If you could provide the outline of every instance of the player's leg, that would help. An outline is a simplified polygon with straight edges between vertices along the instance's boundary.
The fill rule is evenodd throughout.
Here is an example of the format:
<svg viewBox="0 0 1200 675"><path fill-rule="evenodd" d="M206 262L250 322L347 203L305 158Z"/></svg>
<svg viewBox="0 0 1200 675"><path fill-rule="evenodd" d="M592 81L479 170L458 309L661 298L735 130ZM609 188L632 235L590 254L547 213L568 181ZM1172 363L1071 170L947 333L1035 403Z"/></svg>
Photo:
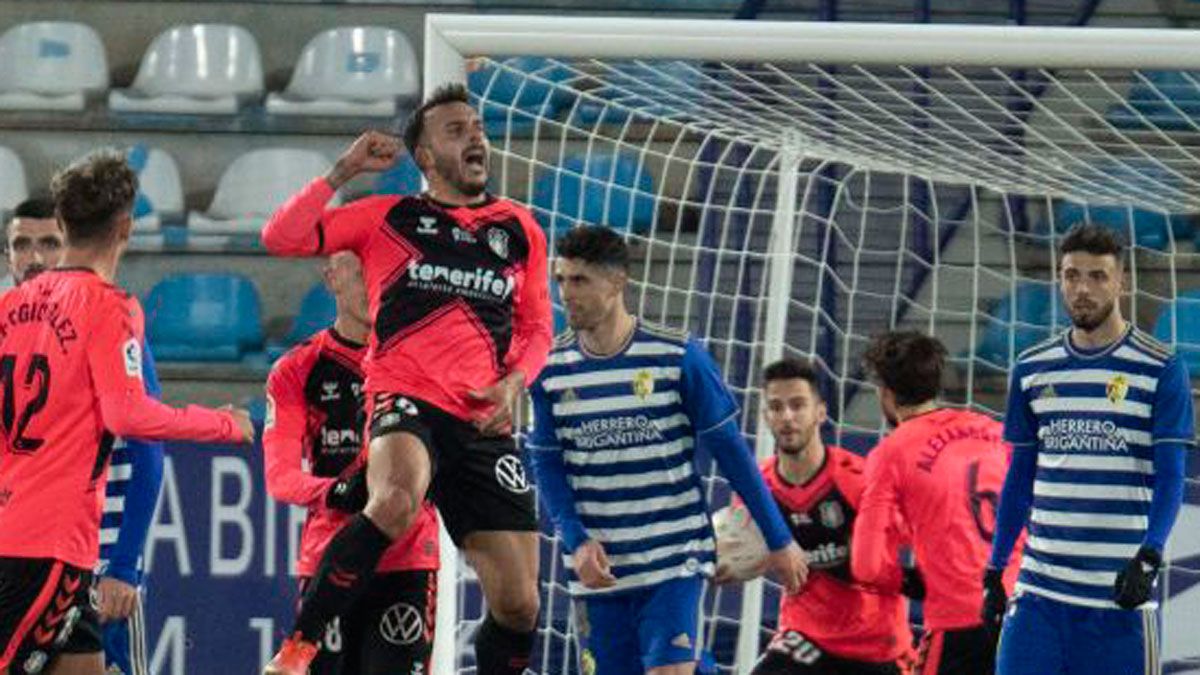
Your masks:
<svg viewBox="0 0 1200 675"><path fill-rule="evenodd" d="M991 673L995 671L995 645L990 633L983 626L973 628L937 631L930 631L923 640L919 657L918 674L923 675L973 675L979 673Z"/></svg>
<svg viewBox="0 0 1200 675"><path fill-rule="evenodd" d="M439 466L433 486L433 497L449 533L475 569L489 610L475 637L475 649L480 675L520 675L530 660L539 608L538 573L539 548L534 496L512 437L483 437L470 425L448 415L441 415L441 422L434 426Z"/></svg>
<svg viewBox="0 0 1200 675"><path fill-rule="evenodd" d="M583 664L582 675L644 675L640 643L634 623L634 615L639 604L632 594L626 593L613 596L590 596L573 601L579 645Z"/></svg>
<svg viewBox="0 0 1200 675"><path fill-rule="evenodd" d="M1072 634L1067 654L1066 675L1159 675L1159 629L1157 613L1151 610L1125 610L1070 607L1073 615Z"/></svg>
<svg viewBox="0 0 1200 675"><path fill-rule="evenodd" d="M698 575L665 581L641 593L637 627L643 667L649 675L690 675L694 672L699 653L700 605L703 597L704 579Z"/></svg>
<svg viewBox="0 0 1200 675"><path fill-rule="evenodd" d="M436 571L401 571L377 574L358 608L362 628L359 632L361 640L357 650L359 668L345 674L370 675L425 675L429 673L434 635L434 616L436 609Z"/></svg>
<svg viewBox="0 0 1200 675"><path fill-rule="evenodd" d="M1066 675L1069 661L1066 651L1071 629L1068 607L1049 599L1026 593L1013 599L1005 618L998 647L996 675Z"/></svg>
<svg viewBox="0 0 1200 675"><path fill-rule="evenodd" d="M6 667L11 675L43 672L64 675L103 675L103 656L97 615L90 598L92 574L55 560L37 559L1 558L0 563L0 668Z"/></svg>

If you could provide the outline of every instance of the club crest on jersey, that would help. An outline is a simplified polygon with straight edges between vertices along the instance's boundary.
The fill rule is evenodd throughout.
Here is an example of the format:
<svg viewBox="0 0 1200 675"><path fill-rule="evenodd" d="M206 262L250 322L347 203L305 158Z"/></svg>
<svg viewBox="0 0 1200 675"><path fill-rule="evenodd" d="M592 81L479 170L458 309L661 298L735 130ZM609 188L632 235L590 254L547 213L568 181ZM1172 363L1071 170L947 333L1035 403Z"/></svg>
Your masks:
<svg viewBox="0 0 1200 675"><path fill-rule="evenodd" d="M436 217L428 216L421 216L419 219L419 224L416 229L417 234L430 235L436 235L438 232Z"/></svg>
<svg viewBox="0 0 1200 675"><path fill-rule="evenodd" d="M578 397L576 391L572 388L568 388L564 390L560 397L560 403L569 403L577 401Z"/></svg>
<svg viewBox="0 0 1200 675"><path fill-rule="evenodd" d="M834 501L826 501L819 504L818 511L822 523L826 528L835 529L841 526L845 521L845 515L840 505Z"/></svg>
<svg viewBox="0 0 1200 675"><path fill-rule="evenodd" d="M1121 404L1125 399L1128 393L1129 385L1128 378L1123 375L1116 375L1108 381L1106 388L1106 393L1107 397L1112 404L1117 405Z"/></svg>
<svg viewBox="0 0 1200 675"><path fill-rule="evenodd" d="M1052 384L1042 388L1037 398L1045 400L1056 398L1057 394Z"/></svg>
<svg viewBox="0 0 1200 675"><path fill-rule="evenodd" d="M501 258L507 259L509 252L509 236L508 232L498 227L495 227L488 231L487 238L489 247L495 254Z"/></svg>
<svg viewBox="0 0 1200 675"><path fill-rule="evenodd" d="M632 386L634 394L640 399L645 400L654 392L654 381L652 373L647 370L640 370L634 376Z"/></svg>

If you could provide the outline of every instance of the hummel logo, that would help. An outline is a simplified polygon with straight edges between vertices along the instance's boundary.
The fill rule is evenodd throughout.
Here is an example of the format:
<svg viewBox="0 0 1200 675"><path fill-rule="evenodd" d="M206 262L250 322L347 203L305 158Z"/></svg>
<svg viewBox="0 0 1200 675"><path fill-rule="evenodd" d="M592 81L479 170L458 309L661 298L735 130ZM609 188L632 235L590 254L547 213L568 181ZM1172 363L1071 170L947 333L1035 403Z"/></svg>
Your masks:
<svg viewBox="0 0 1200 675"><path fill-rule="evenodd" d="M691 649L691 641L689 636L685 633L681 633L673 638L670 644L673 646L684 649Z"/></svg>
<svg viewBox="0 0 1200 675"><path fill-rule="evenodd" d="M426 216L422 216L419 220L420 222L416 229L417 233L427 235L434 235L438 234L437 221L436 217Z"/></svg>

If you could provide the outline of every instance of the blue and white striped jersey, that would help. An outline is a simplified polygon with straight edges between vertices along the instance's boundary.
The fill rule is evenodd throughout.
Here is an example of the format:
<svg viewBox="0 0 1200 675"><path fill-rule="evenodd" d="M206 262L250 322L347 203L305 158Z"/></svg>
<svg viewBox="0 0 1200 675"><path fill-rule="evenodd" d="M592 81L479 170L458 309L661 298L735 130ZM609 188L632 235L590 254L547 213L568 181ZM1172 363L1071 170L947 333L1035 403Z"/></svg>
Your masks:
<svg viewBox="0 0 1200 675"><path fill-rule="evenodd" d="M525 446L533 452L560 452L577 514L589 537L603 544L618 584L602 591L586 589L572 577L569 590L576 594L610 593L649 586L678 577L712 572L715 556L714 539L694 459L697 435L727 423L739 410L713 362L703 347L683 333L640 321L625 348L612 357L589 356L571 331L558 339L541 374L531 388L535 420Z"/></svg>
<svg viewBox="0 0 1200 675"><path fill-rule="evenodd" d="M1161 443L1192 443L1195 433L1188 370L1171 348L1132 326L1120 340L1100 351L1086 352L1072 346L1068 332L1022 353L1012 371L1004 438L1015 446L1034 446L1037 450L1037 465L1027 543L1017 588L1066 603L1103 608L1117 608L1112 598L1116 574L1137 552L1146 534L1154 482L1154 445Z"/></svg>

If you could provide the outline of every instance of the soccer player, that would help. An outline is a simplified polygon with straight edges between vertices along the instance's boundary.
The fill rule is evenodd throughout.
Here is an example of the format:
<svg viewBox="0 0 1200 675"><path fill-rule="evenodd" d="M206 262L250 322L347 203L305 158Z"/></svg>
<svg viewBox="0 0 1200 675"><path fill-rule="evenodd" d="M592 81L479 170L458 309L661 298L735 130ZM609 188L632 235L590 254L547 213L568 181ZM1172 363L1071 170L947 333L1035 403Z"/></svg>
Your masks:
<svg viewBox="0 0 1200 675"><path fill-rule="evenodd" d="M100 559L96 570L99 577L96 587L98 617L100 621L107 673L125 675L149 675L143 595L143 551L161 487L163 467L163 445L161 441L118 438L114 440L108 474L100 534ZM161 392L151 351L143 341L142 366L147 395L160 400Z"/></svg>
<svg viewBox="0 0 1200 675"><path fill-rule="evenodd" d="M1125 321L1118 302L1124 283L1124 247L1109 229L1093 226L1078 226L1060 243L1060 286L1073 325L1068 331L1021 354L1012 371L1003 433L1015 451L1001 497L995 537L985 581L984 620L998 625L1005 614L1005 589L998 582L998 571L1008 560L1017 532L1028 524L1029 536L1017 586L1018 594L1003 623L997 672L1003 675L1123 675L1158 673L1158 624L1153 593L1165 545L1183 499L1185 451L1194 443L1193 405L1187 368L1173 350Z"/></svg>
<svg viewBox="0 0 1200 675"><path fill-rule="evenodd" d="M896 553L887 535L898 513L907 525L926 590L923 607L925 632L919 645L917 672L923 675L979 675L993 672L995 656L995 637L980 621L982 578L994 528L995 506L1007 466L1009 449L1001 437L1001 424L976 412L939 407L936 399L940 391L946 351L938 339L911 331L882 334L870 344L864 359L878 385L882 412L895 429L868 454L864 489L852 542L851 564L856 580L886 588Z"/></svg>
<svg viewBox="0 0 1200 675"><path fill-rule="evenodd" d="M302 589L310 583L327 543L366 504L365 468L355 459L361 454L365 412L362 388L362 366L370 325L360 263L353 254L344 252L331 256L324 270L325 281L337 301L337 316L333 325L291 349L274 365L267 383L268 416L263 437L267 489L276 500L307 507L296 570ZM427 503L414 526L393 544L381 560L362 597L327 626L319 653L310 666L311 675L386 675L392 673L430 673L438 555L438 529L435 510Z"/></svg>
<svg viewBox="0 0 1200 675"><path fill-rule="evenodd" d="M908 623L908 605L900 590L919 600L924 589L914 568L894 569L894 583L886 590L871 589L855 583L850 571L851 537L863 489L864 458L841 448L824 445L820 431L828 416L815 370L807 363L789 357L766 366L763 375L763 417L775 440L775 456L761 463L761 472L796 541L807 554L810 575L802 590L782 595L778 630L751 675L901 675L911 657L912 633ZM897 544L902 540L899 526L892 531Z"/></svg>
<svg viewBox="0 0 1200 675"><path fill-rule="evenodd" d="M325 177L315 179L275 213L261 235L267 249L278 255L315 255L350 250L363 262L373 324L364 368L369 414L368 505L330 543L308 589L292 635L266 669L266 674L302 673L327 622L352 603L386 549L415 523L429 490L448 531L479 577L489 611L474 639L480 675L520 675L530 659L538 612L538 539L534 500L510 431L516 399L541 370L552 340L545 238L540 226L525 208L487 193L489 146L479 117L461 84L440 88L408 118L403 143L430 184L422 195L370 197L339 208L325 209L335 190L360 172L385 170L401 155L397 138L371 131L356 140Z"/></svg>
<svg viewBox="0 0 1200 675"><path fill-rule="evenodd" d="M799 589L807 572L804 558L771 499L736 423L737 407L709 355L686 334L634 319L624 306L628 253L623 239L607 227L587 226L574 229L559 242L555 273L571 329L557 339L544 372L531 388L535 422L527 441L542 498L562 538L574 576L569 587L585 617L579 623L600 675L688 675L694 671L698 650L699 610L705 575L713 572L715 546L694 458L698 447L714 458L759 525L771 552L766 563L792 593Z"/></svg>
<svg viewBox="0 0 1200 675"><path fill-rule="evenodd" d="M43 198L32 198L18 204L8 225L6 234L9 276L0 281L0 291L10 288L46 269L55 267L62 254L64 235L54 213L54 205L51 200Z"/></svg>
<svg viewBox="0 0 1200 675"><path fill-rule="evenodd" d="M213 442L252 442L254 431L245 410L218 411L194 406L174 410L146 396L142 365L143 315L138 301L111 284L132 228L131 212L137 179L120 155L101 152L73 164L55 177L52 186L57 215L65 230L66 246L59 267L42 273L0 297L0 396L2 448L0 459L0 672L12 675L43 671L74 675L101 675L103 667L97 617L88 596L98 555L98 536L112 436L189 439Z"/></svg>

